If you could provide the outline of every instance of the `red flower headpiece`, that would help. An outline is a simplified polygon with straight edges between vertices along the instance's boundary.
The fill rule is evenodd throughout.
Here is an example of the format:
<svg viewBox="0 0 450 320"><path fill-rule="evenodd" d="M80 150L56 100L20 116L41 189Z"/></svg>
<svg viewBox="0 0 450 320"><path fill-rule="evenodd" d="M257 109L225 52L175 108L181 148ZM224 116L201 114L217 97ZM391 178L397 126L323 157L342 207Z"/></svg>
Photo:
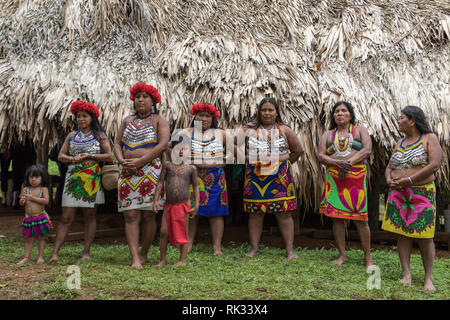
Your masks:
<svg viewBox="0 0 450 320"><path fill-rule="evenodd" d="M220 117L220 111L213 105L197 103L198 104L194 104L190 110L190 114L193 115L194 115L199 112L205 112L205 111L212 115L213 118L217 118Z"/></svg>
<svg viewBox="0 0 450 320"><path fill-rule="evenodd" d="M134 101L135 97L135 95L139 92L145 92L150 95L151 95L155 105L161 101L161 97L157 89L154 87L145 83L136 83L130 90L130 99Z"/></svg>
<svg viewBox="0 0 450 320"><path fill-rule="evenodd" d="M80 100L73 102L70 109L72 114L75 115L79 111L84 111L89 112L93 114L98 118L100 114L99 111L98 107L95 104L82 101L83 100Z"/></svg>

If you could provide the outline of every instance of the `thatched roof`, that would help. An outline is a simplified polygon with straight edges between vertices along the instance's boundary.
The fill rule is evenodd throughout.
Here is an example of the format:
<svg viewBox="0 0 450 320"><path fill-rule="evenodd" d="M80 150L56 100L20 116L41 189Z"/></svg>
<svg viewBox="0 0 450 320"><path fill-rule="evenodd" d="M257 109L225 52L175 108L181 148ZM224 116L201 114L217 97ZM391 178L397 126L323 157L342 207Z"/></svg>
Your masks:
<svg viewBox="0 0 450 320"><path fill-rule="evenodd" d="M188 110L193 103L203 101L218 105L223 116L219 125L226 128L237 128L254 116L257 103L266 95L275 97L280 103L283 119L298 133L307 153L294 168L299 190L307 206L315 206L319 197L323 171L317 161L316 155L319 139L329 122L329 111L334 102L344 99L355 105L358 123L367 127L374 140L374 154L371 158L372 170L383 170L399 135L396 120L400 110L407 105L416 105L425 109L432 127L438 135L444 150L445 162L439 174L439 182L449 187L450 130L449 111L449 51L450 21L448 1L381 0L377 1L287 0L283 1L201 0L178 1L112 0L46 0L24 1L5 0L0 2L0 87L0 127L18 132L21 136L31 131L35 143L41 143L46 136L50 136L50 145L55 143L57 124L69 129L74 124L68 111L71 102L80 98L96 103L102 110L101 121L110 137L114 137L121 119L132 111L128 90L136 81L144 81L157 87L162 96L161 113L170 121L172 128L186 127L190 120Z"/></svg>

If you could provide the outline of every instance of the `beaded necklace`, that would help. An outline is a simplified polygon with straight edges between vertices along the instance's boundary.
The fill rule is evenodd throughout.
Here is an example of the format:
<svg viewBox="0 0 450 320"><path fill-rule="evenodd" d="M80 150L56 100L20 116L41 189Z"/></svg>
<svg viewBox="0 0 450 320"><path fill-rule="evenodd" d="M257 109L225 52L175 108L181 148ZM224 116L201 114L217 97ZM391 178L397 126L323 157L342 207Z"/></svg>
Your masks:
<svg viewBox="0 0 450 320"><path fill-rule="evenodd" d="M194 134L194 130L193 128L191 139L191 155L193 162L196 159L202 159L204 160L209 159L213 159L217 161L223 161L224 153L224 148L222 144L215 138L215 134L211 139L207 140L195 139Z"/></svg>
<svg viewBox="0 0 450 320"><path fill-rule="evenodd" d="M93 132L91 131L85 134L78 130L70 142L69 149L69 155L73 156L84 153L93 154L97 154L101 153L101 149L99 141L95 137Z"/></svg>
<svg viewBox="0 0 450 320"><path fill-rule="evenodd" d="M339 134L337 126L334 131L332 136L333 140L333 144L335 148L336 152L336 156L342 158L347 156L351 154L351 152L353 141L353 134L352 134L354 129L352 124L350 124L348 128L348 136L345 138L339 139Z"/></svg>
<svg viewBox="0 0 450 320"><path fill-rule="evenodd" d="M146 118L141 119L136 116L133 120L129 122L123 134L122 145L126 148L130 150L152 146L156 145L158 142L158 136L153 125L153 114Z"/></svg>

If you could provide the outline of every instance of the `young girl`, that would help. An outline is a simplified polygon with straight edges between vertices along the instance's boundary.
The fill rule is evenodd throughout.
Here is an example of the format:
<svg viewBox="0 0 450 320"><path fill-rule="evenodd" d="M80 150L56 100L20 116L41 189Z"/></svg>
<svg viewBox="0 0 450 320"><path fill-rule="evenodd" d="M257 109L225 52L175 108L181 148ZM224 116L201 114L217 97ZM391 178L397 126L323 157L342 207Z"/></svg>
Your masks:
<svg viewBox="0 0 450 320"><path fill-rule="evenodd" d="M22 187L20 198L20 205L25 206L25 217L22 224L22 228L24 235L27 239L24 258L18 262L18 265L28 262L34 241L34 237L36 237L38 241L38 256L37 263L40 264L44 263L43 255L45 244L46 236L53 228L49 217L44 207L49 203L49 192L47 186L47 173L44 167L40 165L33 165L27 169L25 176L25 181Z"/></svg>

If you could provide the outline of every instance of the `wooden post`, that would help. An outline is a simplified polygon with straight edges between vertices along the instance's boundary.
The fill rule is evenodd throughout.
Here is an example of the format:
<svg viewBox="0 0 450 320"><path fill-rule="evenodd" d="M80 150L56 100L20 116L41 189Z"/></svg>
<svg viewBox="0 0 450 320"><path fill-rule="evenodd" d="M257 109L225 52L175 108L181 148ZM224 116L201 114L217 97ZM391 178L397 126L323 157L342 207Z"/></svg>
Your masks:
<svg viewBox="0 0 450 320"><path fill-rule="evenodd" d="M368 211L369 227L371 231L375 231L379 230L379 214L380 194L381 187L380 185L382 181L379 174L375 172L375 173L371 178L370 185L368 191Z"/></svg>

